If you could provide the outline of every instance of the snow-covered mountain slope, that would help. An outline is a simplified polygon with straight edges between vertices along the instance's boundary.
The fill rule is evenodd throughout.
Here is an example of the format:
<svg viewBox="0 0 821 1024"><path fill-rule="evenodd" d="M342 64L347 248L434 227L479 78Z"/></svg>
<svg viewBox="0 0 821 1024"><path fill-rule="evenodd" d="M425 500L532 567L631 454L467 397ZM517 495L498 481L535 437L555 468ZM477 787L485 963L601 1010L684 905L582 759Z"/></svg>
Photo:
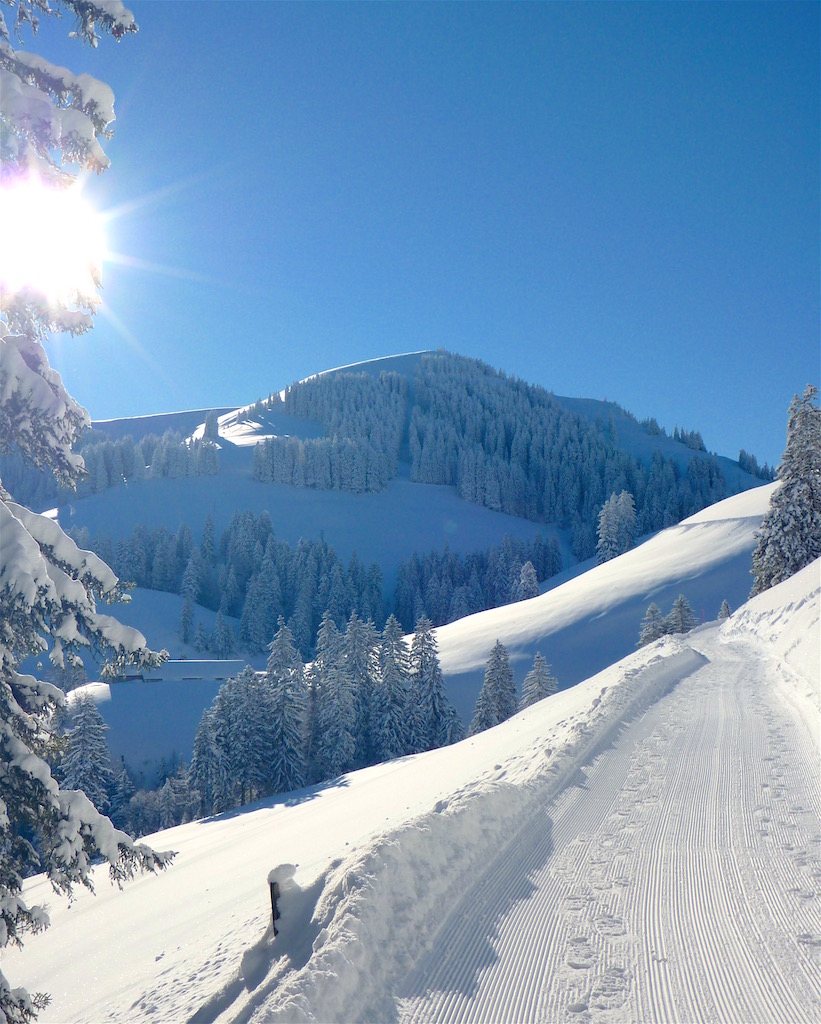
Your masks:
<svg viewBox="0 0 821 1024"><path fill-rule="evenodd" d="M821 1016L821 880L819 755L821 563L746 604L723 626L708 624L683 638L658 641L584 682L461 744L358 772L322 787L158 834L151 842L179 853L167 874L136 880L118 894L100 876L97 897L81 892L71 908L54 900L51 928L6 957L9 976L54 998L42 1021L515 1021L560 1020L815 1021ZM268 878L281 884L279 936L272 936ZM32 900L48 896L43 878L27 883Z"/></svg>
<svg viewBox="0 0 821 1024"><path fill-rule="evenodd" d="M661 533L619 558L588 570L564 580L540 597L470 616L437 630L440 658L450 697L467 726L481 686L490 649L498 638L506 645L519 688L538 650L547 658L563 688L598 672L634 649L644 611L655 600L666 613L679 593L684 592L698 614L706 620L715 617L724 598L735 608L745 600L751 585L749 569L756 530L767 507L772 484L730 498ZM161 760L190 759L197 724L219 689L219 682L201 681L158 683L129 682L92 690L109 728L107 740L116 760L124 758L135 778L150 778ZM192 647L180 645L177 634L183 598L139 589L130 603L117 610L122 621L141 630L151 647L170 650L173 657L199 658ZM214 613L198 607L196 618L213 629ZM253 659L254 667L264 668L265 654Z"/></svg>
<svg viewBox="0 0 821 1024"><path fill-rule="evenodd" d="M541 534L559 534L555 529L460 500L454 488L416 483L397 477L381 492L372 494L298 488L280 484L261 484L250 478L250 449L236 448L223 457L219 475L181 479L161 478L128 483L88 496L59 509L59 522L64 529L87 527L92 535L99 531L117 539L130 536L137 523L176 532L181 523L187 523L198 541L207 515L212 517L218 538L236 512L269 513L277 537L295 547L301 537L310 540L324 539L346 564L354 552L364 566L376 562L382 570L387 593L393 592L398 564L416 552L450 549L462 555L499 545L506 535L527 541ZM566 542L562 552L570 558Z"/></svg>
<svg viewBox="0 0 821 1024"><path fill-rule="evenodd" d="M505 531L516 537L532 536L539 525L509 516L501 518L479 514L477 506L459 499L454 488L410 482L407 428L400 450L399 474L381 494L313 490L252 481L253 446L267 438L289 436L308 441L325 433L316 421L287 413L282 408L254 410L246 405L220 415L220 470L217 475L183 480L155 478L123 485L70 502L59 510L63 528L87 526L91 532L105 531L117 538L130 533L136 523L175 531L182 522L188 523L198 539L206 515L211 514L219 535L235 511L269 509L277 535L293 544L301 537L317 540L322 533L344 560L355 550L361 562L379 561L389 593L392 589L397 562L414 554L443 549L445 543L461 554L497 545ZM579 399L556 398L568 413L599 425L600 432L609 434L623 454L649 466L654 450L671 459L685 479L690 461L704 454L662 435L653 435L613 403ZM197 426L195 413L188 412L120 421L97 422L94 427L118 438L127 432L142 434L150 423L159 431L170 428L199 438L204 432L204 413ZM414 389L413 381L430 352L415 352L366 361L312 375L316 378L349 371L377 377L384 372L394 373L406 379L412 400ZM730 491L757 486L758 481L729 459L717 459ZM567 566L574 561L566 537L562 550ZM282 386L282 382L270 381L260 397ZM515 382L499 380L499 387L515 389ZM385 525L403 522L401 531Z"/></svg>
<svg viewBox="0 0 821 1024"><path fill-rule="evenodd" d="M192 434L199 425L203 424L206 416L212 410L202 409L112 419L92 421L92 430L104 434L114 441L129 435L137 442L148 434L163 435L168 429L186 436ZM220 415L231 411L228 407L214 410Z"/></svg>
<svg viewBox="0 0 821 1024"><path fill-rule="evenodd" d="M766 485L728 498L660 533L620 557L598 566L577 566L571 578L532 600L482 612L437 629L441 661L451 696L463 717L471 715L490 651L497 638L508 648L511 663L519 680L528 671L538 650L551 665L562 687L577 683L629 653L635 646L644 612L652 601L666 614L678 594L683 593L702 622L715 618L725 597L733 608L745 601L751 586L750 567L756 532L767 508L774 485Z"/></svg>

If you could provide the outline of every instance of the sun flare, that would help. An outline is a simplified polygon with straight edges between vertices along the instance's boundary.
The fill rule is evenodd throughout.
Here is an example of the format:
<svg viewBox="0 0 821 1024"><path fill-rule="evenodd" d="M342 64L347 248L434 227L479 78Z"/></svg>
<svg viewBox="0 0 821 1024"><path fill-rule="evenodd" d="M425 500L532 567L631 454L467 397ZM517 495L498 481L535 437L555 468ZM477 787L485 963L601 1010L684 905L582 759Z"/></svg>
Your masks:
<svg viewBox="0 0 821 1024"><path fill-rule="evenodd" d="M48 186L35 176L10 184L4 183L0 189L0 223L2 227L2 245L0 249L0 309L21 293L32 292L45 298L48 302L83 306L96 305L106 247L102 219L84 198L78 185L62 188Z"/></svg>

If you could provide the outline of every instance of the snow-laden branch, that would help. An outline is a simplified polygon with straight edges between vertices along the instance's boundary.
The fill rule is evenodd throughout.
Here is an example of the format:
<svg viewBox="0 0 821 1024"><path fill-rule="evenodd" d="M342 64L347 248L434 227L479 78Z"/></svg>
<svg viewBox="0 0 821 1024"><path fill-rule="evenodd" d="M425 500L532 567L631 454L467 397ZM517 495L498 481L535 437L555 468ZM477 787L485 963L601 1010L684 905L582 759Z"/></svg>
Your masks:
<svg viewBox="0 0 821 1024"><path fill-rule="evenodd" d="M42 346L34 339L21 335L11 335L0 321L0 452L8 453L13 444L27 460L39 467L49 465L62 483L70 486L83 472L82 456L72 451L72 446L83 430L90 425L89 414L65 390L60 375L49 366Z"/></svg>

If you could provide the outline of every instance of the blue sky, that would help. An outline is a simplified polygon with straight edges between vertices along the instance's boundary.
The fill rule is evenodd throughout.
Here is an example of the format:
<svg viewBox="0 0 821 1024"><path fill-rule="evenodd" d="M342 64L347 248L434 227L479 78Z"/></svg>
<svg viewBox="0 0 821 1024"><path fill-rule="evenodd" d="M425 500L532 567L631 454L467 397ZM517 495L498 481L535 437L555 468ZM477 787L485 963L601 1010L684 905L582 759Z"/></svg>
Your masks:
<svg viewBox="0 0 821 1024"><path fill-rule="evenodd" d="M97 418L243 403L320 369L395 352L441 347L477 358L562 394L614 399L636 414L702 431L707 447L735 457L740 447L775 462L783 449L789 398L819 375L819 4L325 4L135 2L139 33L118 44L106 37L96 52L49 30L24 47L109 82L117 98L116 135L107 147L113 167L86 189L93 203L111 212L109 245L132 262L106 266L103 299L110 314L85 338L55 340L48 351L71 391Z"/></svg>

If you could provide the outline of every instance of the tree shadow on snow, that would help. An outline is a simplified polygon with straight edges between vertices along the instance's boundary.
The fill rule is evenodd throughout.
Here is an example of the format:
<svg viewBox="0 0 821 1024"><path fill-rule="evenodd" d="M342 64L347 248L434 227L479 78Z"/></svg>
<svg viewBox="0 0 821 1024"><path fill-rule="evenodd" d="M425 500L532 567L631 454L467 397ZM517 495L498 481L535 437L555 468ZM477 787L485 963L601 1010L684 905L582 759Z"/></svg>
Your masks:
<svg viewBox="0 0 821 1024"><path fill-rule="evenodd" d="M197 820L198 824L206 825L212 823L230 820L240 815L253 811L278 807L288 807L297 806L317 798L329 790L347 788L350 784L347 776L342 776L336 779L320 783L291 792L279 794L237 807Z"/></svg>

